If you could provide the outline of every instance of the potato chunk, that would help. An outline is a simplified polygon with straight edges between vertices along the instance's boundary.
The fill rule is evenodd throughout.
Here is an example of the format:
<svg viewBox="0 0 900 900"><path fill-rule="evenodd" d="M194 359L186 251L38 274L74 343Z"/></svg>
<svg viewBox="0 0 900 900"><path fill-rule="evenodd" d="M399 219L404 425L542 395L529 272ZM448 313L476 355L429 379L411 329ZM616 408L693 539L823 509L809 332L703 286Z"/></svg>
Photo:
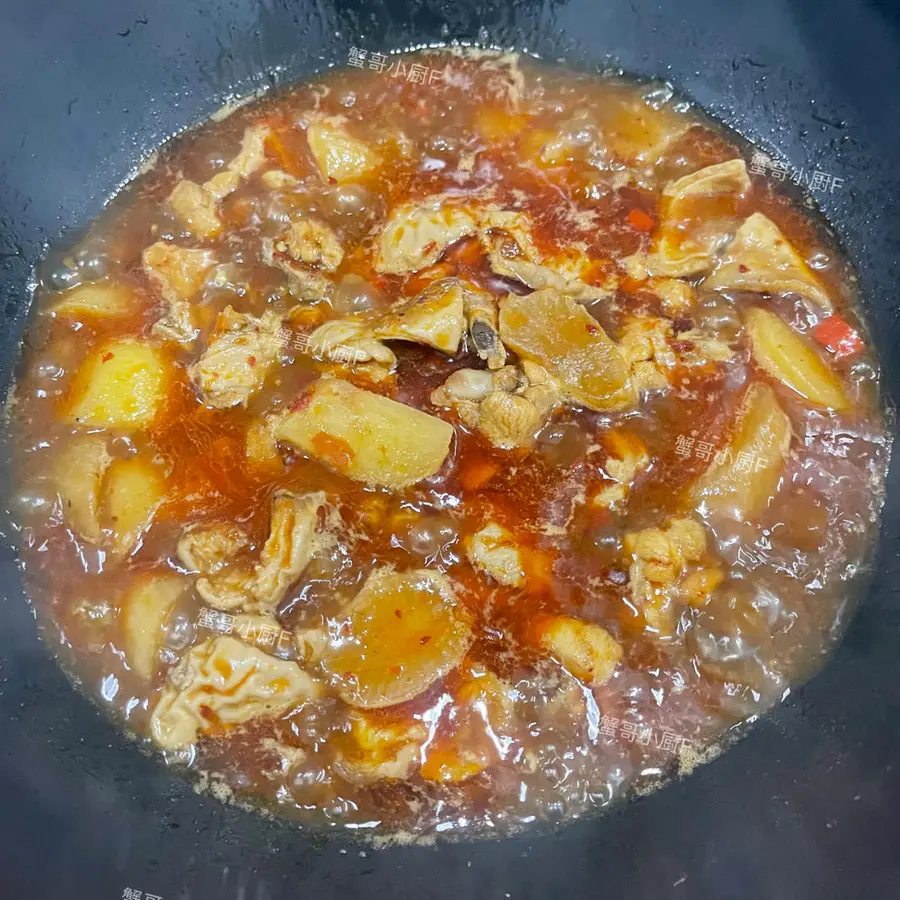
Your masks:
<svg viewBox="0 0 900 900"><path fill-rule="evenodd" d="M76 439L65 446L54 464L54 482L60 497L66 522L81 537L90 541L99 541L102 537L99 512L101 487L104 475L111 460L105 436L93 435Z"/></svg>
<svg viewBox="0 0 900 900"><path fill-rule="evenodd" d="M590 685L600 685L607 681L621 660L622 649L618 642L601 626L572 617L559 615L546 617L538 622L539 645L555 657L574 677Z"/></svg>
<svg viewBox="0 0 900 900"><path fill-rule="evenodd" d="M147 680L153 677L158 666L157 655L163 640L165 624L177 600L189 587L188 580L174 573L142 575L129 589L122 601L122 615L121 624L124 654L128 665L140 678Z"/></svg>
<svg viewBox="0 0 900 900"><path fill-rule="evenodd" d="M447 458L454 428L440 419L337 379L321 379L276 428L277 438L289 442L350 478L373 485L397 490L413 484L437 472Z"/></svg>
<svg viewBox="0 0 900 900"><path fill-rule="evenodd" d="M324 178L333 184L356 180L381 165L381 158L364 142L353 137L346 132L340 118L331 118L310 124L307 130L307 137L310 149Z"/></svg>
<svg viewBox="0 0 900 900"><path fill-rule="evenodd" d="M760 516L776 492L789 450L792 432L790 421L779 404L772 389L767 385L753 382L746 391L729 446L719 454L705 474L695 484L691 492L694 502L704 501L712 508L726 511L735 518L744 521L754 521Z"/></svg>
<svg viewBox="0 0 900 900"><path fill-rule="evenodd" d="M398 573L387 567L373 571L347 610L344 630L345 639L326 653L323 664L334 679L338 692L347 703L361 708L380 708L411 700L460 664L472 640L471 618L456 596L450 580L439 572L422 569Z"/></svg>
<svg viewBox="0 0 900 900"><path fill-rule="evenodd" d="M525 359L544 367L574 402L599 411L625 408L636 403L636 393L630 381L628 363L619 349L590 314L575 301L549 288L524 296L509 295L500 306L500 333L504 343Z"/></svg>
<svg viewBox="0 0 900 900"><path fill-rule="evenodd" d="M164 400L171 374L167 359L160 351L144 343L132 339L106 343L91 353L80 366L69 394L67 408L67 418L80 425L93 428L109 427L136 430L145 429L152 423Z"/></svg>
<svg viewBox="0 0 900 900"><path fill-rule="evenodd" d="M133 313L137 305L134 290L128 285L108 279L104 280L83 284L62 292L56 301L51 304L49 311L56 316L102 318L121 316Z"/></svg>
<svg viewBox="0 0 900 900"><path fill-rule="evenodd" d="M140 458L118 459L109 467L104 492L104 522L113 533L113 551L118 554L126 554L134 548L142 534L150 524L157 509L165 497L167 486L166 475L160 466Z"/></svg>
<svg viewBox="0 0 900 900"><path fill-rule="evenodd" d="M754 362L770 376L780 381L812 404L839 411L850 408L850 401L840 380L808 342L795 332L776 314L760 308L752 308L745 313L745 319Z"/></svg>
<svg viewBox="0 0 900 900"><path fill-rule="evenodd" d="M295 663L271 656L230 636L218 636L193 647L177 667L173 669L151 717L151 734L156 743L166 749L182 748L193 744L199 736L223 731L262 716L277 716L321 695L321 686Z"/></svg>

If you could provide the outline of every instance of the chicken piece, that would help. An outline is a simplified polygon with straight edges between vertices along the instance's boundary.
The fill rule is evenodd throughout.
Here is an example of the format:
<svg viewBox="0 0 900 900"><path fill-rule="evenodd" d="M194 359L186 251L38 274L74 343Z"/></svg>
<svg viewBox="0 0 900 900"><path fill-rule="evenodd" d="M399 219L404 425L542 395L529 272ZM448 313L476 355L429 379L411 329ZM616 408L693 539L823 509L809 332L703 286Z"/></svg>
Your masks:
<svg viewBox="0 0 900 900"><path fill-rule="evenodd" d="M621 350L606 334L594 318L574 299L547 288L522 297L510 294L500 305L500 331L504 344L515 351L521 358L545 369L553 383L557 384L565 397L575 403L599 411L616 410L633 406L637 401L637 393L631 380L629 364Z"/></svg>
<svg viewBox="0 0 900 900"><path fill-rule="evenodd" d="M271 656L232 637L224 635L209 639L194 647L172 671L151 716L151 734L155 742L165 749L177 749L190 746L200 737L220 733L257 718L279 716L321 695L321 686L295 663Z"/></svg>
<svg viewBox="0 0 900 900"><path fill-rule="evenodd" d="M537 248L531 235L531 222L524 213L490 207L479 214L479 238L490 260L493 271L502 276L518 280L535 290L552 289L582 303L609 296L615 285L611 282L600 288L585 283L582 279L590 265L590 260L574 248L551 256L544 255Z"/></svg>
<svg viewBox="0 0 900 900"><path fill-rule="evenodd" d="M181 565L190 572L206 575L214 574L224 568L232 557L249 545L250 541L246 533L236 525L229 523L217 523L208 525L203 524L191 526L184 531L178 541L176 548L176 556Z"/></svg>
<svg viewBox="0 0 900 900"><path fill-rule="evenodd" d="M622 647L604 628L596 624L564 615L540 616L535 626L539 646L556 658L572 676L589 685L596 686L605 683L612 675L622 658Z"/></svg>
<svg viewBox="0 0 900 900"><path fill-rule="evenodd" d="M345 129L346 120L342 117L336 116L313 121L307 128L307 138L311 152L324 179L332 184L358 180L380 166L382 161L380 156L366 143L351 136Z"/></svg>
<svg viewBox="0 0 900 900"><path fill-rule="evenodd" d="M663 191L660 206L661 222L650 253L638 253L623 261L633 277L643 281L648 275L669 278L691 277L709 271L713 264L715 251L726 240L733 227L733 220L730 215L710 216L708 212L709 198L719 195L742 196L752 187L743 159L735 159L726 162L709 166L667 184Z"/></svg>
<svg viewBox="0 0 900 900"><path fill-rule="evenodd" d="M215 255L211 250L186 248L160 241L146 248L142 255L142 266L151 281L159 286L163 299L167 305L166 312L153 326L152 333L165 339L187 344L196 338L198 331L194 323L190 305L199 292L215 263Z"/></svg>
<svg viewBox="0 0 900 900"><path fill-rule="evenodd" d="M613 431L604 436L604 441L610 453L604 465L604 473L613 483L605 487L592 498L593 505L611 509L622 503L627 496L637 474L649 466L650 458L643 442L635 434L625 431Z"/></svg>
<svg viewBox="0 0 900 900"><path fill-rule="evenodd" d="M643 286L661 299L666 312L673 316L684 315L693 305L697 296L696 288L684 281L673 278L651 278Z"/></svg>
<svg viewBox="0 0 900 900"><path fill-rule="evenodd" d="M322 360L332 360L336 362L346 362L352 365L373 362L393 370L397 363L396 356L375 337L372 323L365 319L354 319L348 318L328 321L316 329L309 335L306 347L313 356Z"/></svg>
<svg viewBox="0 0 900 900"><path fill-rule="evenodd" d="M376 486L398 491L434 474L442 467L449 452L454 429L450 424L418 410L337 379L323 378L316 382L276 427L276 437L290 443L348 477Z"/></svg>
<svg viewBox="0 0 900 900"><path fill-rule="evenodd" d="M309 336L308 345L312 354L321 359L328 358L353 364L374 362L393 370L396 364L396 356L380 342L390 340L404 340L431 346L448 354L457 353L464 327L463 291L456 279L445 279L432 284L415 298L397 303L386 313L373 316L369 315L328 321L318 328Z"/></svg>
<svg viewBox="0 0 900 900"><path fill-rule="evenodd" d="M465 328L464 307L464 289L457 279L445 279L433 283L414 299L397 304L376 322L373 329L374 336L380 340L406 340L427 345L451 355L456 353Z"/></svg>
<svg viewBox="0 0 900 900"><path fill-rule="evenodd" d="M284 345L284 329L280 315L270 310L257 317L237 312L229 305L219 315L205 350L198 361L187 370L192 380L201 392L206 403L214 408L223 409L238 405L245 405L250 396L262 387L268 374L278 361L280 351Z"/></svg>
<svg viewBox="0 0 900 900"><path fill-rule="evenodd" d="M180 179L168 197L168 204L178 218L195 236L206 239L217 237L223 224L218 211L218 202L239 187L241 180L254 172L265 163L265 141L270 132L266 126L250 126L245 130L240 151L225 169L201 185L186 179Z"/></svg>
<svg viewBox="0 0 900 900"><path fill-rule="evenodd" d="M374 265L377 272L405 275L436 263L449 246L462 238L476 234L478 226L473 215L461 206L448 203L446 196L440 195L418 203L408 203L400 205L392 210L382 232Z"/></svg>
<svg viewBox="0 0 900 900"><path fill-rule="evenodd" d="M549 380L535 384L521 371L514 366L506 366L496 371L464 369L452 373L444 384L432 392L430 399L437 406L452 407L465 425L479 430L496 446L506 449L531 446L537 432L561 399L559 387Z"/></svg>
<svg viewBox="0 0 900 900"><path fill-rule="evenodd" d="M319 510L325 505L326 497L324 490L300 496L284 492L277 493L273 500L269 537L263 547L259 564L256 568L255 581L251 590L257 606L273 612L290 587L300 576L319 547L315 541Z"/></svg>
<svg viewBox="0 0 900 900"><path fill-rule="evenodd" d="M712 591L722 579L717 566L709 565L700 567L694 566L704 558L707 542L705 529L701 523L691 518L672 518L664 529L650 528L626 534L623 543L623 559L629 563L629 583L632 602L643 618L648 630L659 639L671 638L675 630L676 603L701 604L700 592L707 587Z"/></svg>
<svg viewBox="0 0 900 900"><path fill-rule="evenodd" d="M694 201L701 198L725 194L741 195L750 190L752 185L743 159L736 158L725 162L708 166L667 184L662 193L662 199L665 218L671 220L682 220L690 218L696 212Z"/></svg>
<svg viewBox="0 0 900 900"><path fill-rule="evenodd" d="M217 557L214 572L197 580L197 592L208 602L217 608L228 610L241 608L248 612L272 615L289 588L300 576L313 556L330 544L333 536L327 533L318 534L319 512L325 505L326 495L322 491L299 496L282 490L273 497L269 535L262 549L259 562L252 568L245 564L224 569L221 557Z"/></svg>
<svg viewBox="0 0 900 900"><path fill-rule="evenodd" d="M333 284L330 277L343 260L343 250L335 233L329 226L315 219L303 219L292 224L285 236L278 240L263 239L263 257L265 262L287 273L302 299L311 301L329 298L333 292Z"/></svg>
<svg viewBox="0 0 900 900"><path fill-rule="evenodd" d="M715 270L702 284L703 289L716 291L733 290L775 294L792 293L803 297L829 312L832 308L831 301L825 288L812 270L775 224L761 213L754 213L742 223Z"/></svg>
<svg viewBox="0 0 900 900"><path fill-rule="evenodd" d="M412 700L461 663L473 639L471 615L457 596L453 583L440 572L422 569L399 573L386 566L373 571L346 611L341 627L341 640L326 653L323 666L331 675L336 689L344 701L353 706L368 709L384 708Z"/></svg>
<svg viewBox="0 0 900 900"><path fill-rule="evenodd" d="M501 584L512 587L521 587L525 581L525 574L520 557L520 551L516 545L512 533L495 522L490 522L465 541L467 557L474 566Z"/></svg>
<svg viewBox="0 0 900 900"><path fill-rule="evenodd" d="M727 342L703 329L693 329L675 336L670 320L652 316L632 317L626 325L620 338L619 345L631 367L632 379L637 389L642 391L663 390L668 387L675 367L705 365L715 362L725 362L733 356L733 351Z"/></svg>
<svg viewBox="0 0 900 900"><path fill-rule="evenodd" d="M202 185L186 179L180 179L167 198L168 203L177 218L196 238L211 239L218 235L222 227L222 222L218 213L218 201L215 195Z"/></svg>
<svg viewBox="0 0 900 900"><path fill-rule="evenodd" d="M619 346L631 369L632 379L636 388L641 391L663 390L668 387L670 374L676 363L676 356L668 342L673 334L670 321L663 319L649 316L633 318L625 327L619 341Z"/></svg>
<svg viewBox="0 0 900 900"><path fill-rule="evenodd" d="M242 139L240 151L228 164L225 170L214 176L204 183L203 187L214 199L219 200L236 190L240 186L241 180L253 174L266 163L265 143L271 132L267 126L255 125L245 129Z"/></svg>
<svg viewBox="0 0 900 900"><path fill-rule="evenodd" d="M347 739L340 741L335 764L340 775L353 783L366 784L385 779L396 780L408 778L420 762L421 748L428 737L428 729L420 722L413 720L402 720L396 721L380 716L353 711L350 715L350 731Z"/></svg>
<svg viewBox="0 0 900 900"><path fill-rule="evenodd" d="M489 369L494 370L502 368L506 362L507 354L499 333L499 321L497 300L493 295L470 284L465 284L463 290L463 301L469 337L473 348L481 359L486 361Z"/></svg>

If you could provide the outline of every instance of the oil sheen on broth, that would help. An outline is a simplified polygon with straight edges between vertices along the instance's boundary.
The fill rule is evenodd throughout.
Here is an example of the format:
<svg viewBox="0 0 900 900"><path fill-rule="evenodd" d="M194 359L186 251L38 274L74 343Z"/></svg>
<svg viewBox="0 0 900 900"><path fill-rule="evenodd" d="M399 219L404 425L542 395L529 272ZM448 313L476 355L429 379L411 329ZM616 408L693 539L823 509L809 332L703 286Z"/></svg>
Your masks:
<svg viewBox="0 0 900 900"><path fill-rule="evenodd" d="M351 69L241 108L178 139L100 215L77 246L48 254L14 401L17 515L29 588L45 635L81 686L130 731L244 799L319 824L420 834L498 830L582 814L658 781L736 725L764 711L822 663L848 614L874 545L890 447L878 391L878 366L853 311L853 282L833 243L798 201L748 168L752 150L664 89L540 66L511 56L435 52L407 57L392 70ZM413 63L440 74L424 85L406 75Z"/></svg>

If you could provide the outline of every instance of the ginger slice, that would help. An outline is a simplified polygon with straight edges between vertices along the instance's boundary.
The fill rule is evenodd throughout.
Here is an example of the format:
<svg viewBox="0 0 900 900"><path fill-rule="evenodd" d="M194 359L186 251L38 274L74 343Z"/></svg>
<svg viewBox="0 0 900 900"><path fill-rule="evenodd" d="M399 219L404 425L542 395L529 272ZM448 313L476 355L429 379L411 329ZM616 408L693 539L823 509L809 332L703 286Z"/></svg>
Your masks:
<svg viewBox="0 0 900 900"><path fill-rule="evenodd" d="M329 649L323 661L324 668L333 676L339 694L350 705L363 708L382 708L411 700L460 664L472 640L472 629L469 615L456 596L452 583L444 574L426 569L397 573L389 566L373 571L348 609L344 626L346 635L337 648Z"/></svg>

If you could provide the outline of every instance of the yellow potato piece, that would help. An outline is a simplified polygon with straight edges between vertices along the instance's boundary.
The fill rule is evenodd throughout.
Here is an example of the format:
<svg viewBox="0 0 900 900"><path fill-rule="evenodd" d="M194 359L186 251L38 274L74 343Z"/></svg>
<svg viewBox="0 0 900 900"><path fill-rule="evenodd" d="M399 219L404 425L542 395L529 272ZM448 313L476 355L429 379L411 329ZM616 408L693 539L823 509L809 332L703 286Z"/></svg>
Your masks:
<svg viewBox="0 0 900 900"><path fill-rule="evenodd" d="M784 384L812 404L839 411L848 409L851 403L838 376L826 364L812 346L777 315L761 308L751 308L744 315L754 362L770 376Z"/></svg>
<svg viewBox="0 0 900 900"><path fill-rule="evenodd" d="M61 500L66 523L81 537L91 541L99 541L102 537L99 512L101 483L111 460L105 437L94 435L76 439L64 447L54 464L54 481Z"/></svg>
<svg viewBox="0 0 900 900"><path fill-rule="evenodd" d="M317 382L299 408L289 413L276 427L276 438L293 444L337 471L353 479L377 486L395 489L406 487L436 473L448 455L454 427L440 419L379 395L361 389L339 379L322 379Z"/></svg>
<svg viewBox="0 0 900 900"><path fill-rule="evenodd" d="M122 283L109 280L105 280L79 285L60 294L58 299L50 305L49 311L57 316L72 317L86 316L91 317L110 317L127 315L135 310L135 296L132 288Z"/></svg>
<svg viewBox="0 0 900 900"><path fill-rule="evenodd" d="M328 651L323 661L324 668L334 677L338 692L347 703L361 708L382 708L411 700L460 664L472 640L471 618L458 600L449 579L441 573L424 569L398 573L389 568L374 570L348 609L344 637L339 646Z"/></svg>
<svg viewBox="0 0 900 900"><path fill-rule="evenodd" d="M68 419L80 425L93 428L112 427L138 430L149 427L164 399L170 372L165 358L155 347L133 340L123 340L104 344L87 357L76 374L69 397Z"/></svg>
<svg viewBox="0 0 900 900"><path fill-rule="evenodd" d="M164 498L167 486L165 473L159 466L139 458L115 460L110 467L107 474L104 495L104 523L113 533L113 548L116 553L124 554L133 549L141 535L149 525L158 507Z"/></svg>
<svg viewBox="0 0 900 900"><path fill-rule="evenodd" d="M158 665L157 655L163 639L165 624L177 600L189 586L189 581L183 577L174 573L142 575L129 589L122 602L121 632L126 660L130 668L142 679L150 679L155 673Z"/></svg>
<svg viewBox="0 0 900 900"><path fill-rule="evenodd" d="M583 306L551 289L543 289L526 296L509 295L501 305L499 323L502 342L525 359L543 366L575 402L590 408L603 411L623 408L636 403L636 393L631 383L628 364L620 350Z"/></svg>
<svg viewBox="0 0 900 900"><path fill-rule="evenodd" d="M341 183L357 179L380 165L381 159L367 144L349 135L338 124L329 122L314 122L307 128L307 137L310 149L322 174L327 180Z"/></svg>
<svg viewBox="0 0 900 900"><path fill-rule="evenodd" d="M736 427L728 447L719 454L705 474L696 482L692 490L692 499L696 502L705 501L711 508L728 512L737 519L749 522L758 518L776 493L789 450L792 432L789 418L782 409L771 386L753 382L747 390L739 413Z"/></svg>

